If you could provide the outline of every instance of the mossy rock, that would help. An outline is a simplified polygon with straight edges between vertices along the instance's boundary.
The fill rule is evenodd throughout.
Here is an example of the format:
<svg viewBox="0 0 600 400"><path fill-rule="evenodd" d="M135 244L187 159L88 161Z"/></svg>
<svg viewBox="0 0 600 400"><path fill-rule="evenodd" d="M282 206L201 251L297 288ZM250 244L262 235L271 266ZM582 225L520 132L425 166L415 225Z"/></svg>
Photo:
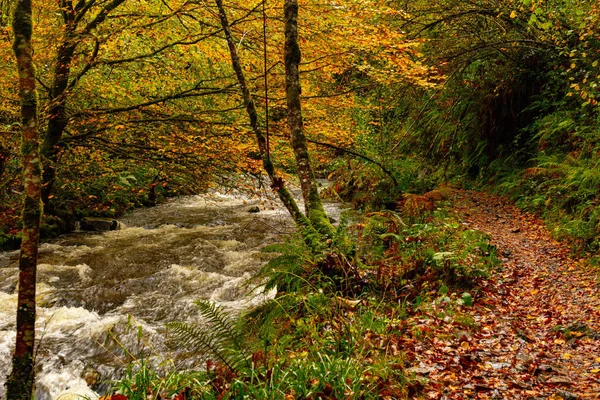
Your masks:
<svg viewBox="0 0 600 400"><path fill-rule="evenodd" d="M19 235L13 235L2 232L0 232L0 250L5 251L16 250L20 248L21 239Z"/></svg>
<svg viewBox="0 0 600 400"><path fill-rule="evenodd" d="M120 225L118 221L114 219L109 218L91 217L84 217L80 222L80 229L86 231L91 231L100 232L107 231L116 230L120 229Z"/></svg>

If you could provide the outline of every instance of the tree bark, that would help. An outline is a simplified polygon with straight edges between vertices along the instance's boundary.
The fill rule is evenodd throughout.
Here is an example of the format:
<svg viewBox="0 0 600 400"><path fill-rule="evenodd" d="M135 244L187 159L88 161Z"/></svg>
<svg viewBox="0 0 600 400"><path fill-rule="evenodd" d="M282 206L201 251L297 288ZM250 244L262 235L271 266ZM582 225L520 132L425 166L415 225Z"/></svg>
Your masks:
<svg viewBox="0 0 600 400"><path fill-rule="evenodd" d="M70 72L70 67L76 46L73 41L72 34L68 32L68 27L65 34L65 38L58 50L58 55L54 73L54 80L50 96L48 112L48 124L41 151L44 158L43 187L42 196L44 204L47 204L56 178L56 166L60 149L59 144L68 123L68 119L66 113L66 98L65 91L68 84Z"/></svg>
<svg viewBox="0 0 600 400"><path fill-rule="evenodd" d="M268 152L266 138L258 124L258 114L251 94L246 81L238 54L231 33L227 17L224 9L222 0L215 0L219 13L220 22L225 35L229 50L234 71L235 71L246 110L249 117L251 127L257 141L264 168L268 175L271 182L271 186L277 193L280 199L295 221L297 225L302 226L308 225L308 220L301 212L295 200L285 185L283 179L276 174L273 164Z"/></svg>
<svg viewBox="0 0 600 400"><path fill-rule="evenodd" d="M58 162L62 137L68 124L67 102L71 65L75 51L80 42L80 37L84 37L104 22L109 13L123 4L126 0L113 0L104 6L81 31L77 33L77 25L91 8L82 6L82 1L74 8L72 0L61 0L60 4L65 27L63 39L58 49L49 101L48 114L48 123L41 151L44 163L42 198L44 204L47 205L56 179L56 170Z"/></svg>
<svg viewBox="0 0 600 400"><path fill-rule="evenodd" d="M17 331L12 370L7 382L7 400L32 400L34 388L34 353L36 306L35 300L36 290L36 275L40 221L42 213L41 192L41 169L38 136L37 102L35 72L32 61L32 52L31 39L32 33L31 0L18 0L13 14L14 50L18 65L21 108L22 146L24 194L22 239L19 263L19 279L16 327Z"/></svg>
<svg viewBox="0 0 600 400"><path fill-rule="evenodd" d="M285 0L284 5L285 29L285 37L284 58L286 79L286 92L288 119L288 125L291 136L291 143L295 157L307 215L312 225L319 233L331 237L333 233L333 228L325 211L320 198L316 181L311 165L306 138L304 134L301 104L301 89L299 77L299 66L301 58L301 54L298 42L298 0Z"/></svg>

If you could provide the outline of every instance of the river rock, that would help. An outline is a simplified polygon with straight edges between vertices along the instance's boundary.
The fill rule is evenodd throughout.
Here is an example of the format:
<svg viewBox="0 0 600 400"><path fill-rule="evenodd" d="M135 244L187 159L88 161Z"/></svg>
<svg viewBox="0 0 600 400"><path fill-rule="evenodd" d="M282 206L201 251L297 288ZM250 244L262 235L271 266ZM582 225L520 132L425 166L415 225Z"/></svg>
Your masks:
<svg viewBox="0 0 600 400"><path fill-rule="evenodd" d="M97 400L100 398L98 394L93 391L88 387L84 385L78 385L61 392L54 400L80 400L84 399L89 400Z"/></svg>
<svg viewBox="0 0 600 400"><path fill-rule="evenodd" d="M86 231L93 231L100 232L114 230L118 230L120 227L119 223L117 220L109 218L91 217L84 217L80 222L80 229Z"/></svg>
<svg viewBox="0 0 600 400"><path fill-rule="evenodd" d="M83 371L82 370L81 376L85 381L88 386L88 387L92 387L99 382L101 378L101 374L94 367L87 365Z"/></svg>

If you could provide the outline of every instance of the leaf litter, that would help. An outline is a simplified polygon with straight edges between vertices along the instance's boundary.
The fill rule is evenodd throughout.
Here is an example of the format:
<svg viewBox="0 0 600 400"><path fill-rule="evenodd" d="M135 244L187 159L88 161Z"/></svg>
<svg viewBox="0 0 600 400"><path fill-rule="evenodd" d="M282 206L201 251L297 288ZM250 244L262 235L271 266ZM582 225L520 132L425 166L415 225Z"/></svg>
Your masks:
<svg viewBox="0 0 600 400"><path fill-rule="evenodd" d="M598 274L581 259L572 256L568 246L553 239L542 221L534 215L521 211L504 198L473 191L456 191L455 208L469 228L489 233L491 243L496 246L502 265L488 278L479 280L473 294L473 307L462 306L459 311L473 320L467 327L455 317L443 316L444 302L439 302L411 317L412 334L399 339L413 366L406 370L411 378L409 397L433 399L600 399L600 303Z"/></svg>

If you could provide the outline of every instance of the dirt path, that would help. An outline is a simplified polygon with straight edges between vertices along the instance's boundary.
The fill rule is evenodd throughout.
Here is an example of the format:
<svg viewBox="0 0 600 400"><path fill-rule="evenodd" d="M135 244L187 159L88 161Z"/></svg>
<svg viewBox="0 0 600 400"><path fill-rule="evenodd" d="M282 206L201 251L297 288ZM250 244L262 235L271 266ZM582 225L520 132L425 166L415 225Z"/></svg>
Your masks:
<svg viewBox="0 0 600 400"><path fill-rule="evenodd" d="M482 283L474 305L468 312L479 327L458 334L456 326L447 329L450 339L446 340L435 338L421 347L417 371L426 373L428 380L423 389L424 398L447 399L600 399L600 287L596 273L585 266L582 261L570 257L568 247L552 239L548 231L540 221L531 215L520 211L503 199L481 193L459 191L456 196L457 211L464 215L465 222L470 227L490 234L492 243L497 246L499 256L503 261L500 270Z"/></svg>

